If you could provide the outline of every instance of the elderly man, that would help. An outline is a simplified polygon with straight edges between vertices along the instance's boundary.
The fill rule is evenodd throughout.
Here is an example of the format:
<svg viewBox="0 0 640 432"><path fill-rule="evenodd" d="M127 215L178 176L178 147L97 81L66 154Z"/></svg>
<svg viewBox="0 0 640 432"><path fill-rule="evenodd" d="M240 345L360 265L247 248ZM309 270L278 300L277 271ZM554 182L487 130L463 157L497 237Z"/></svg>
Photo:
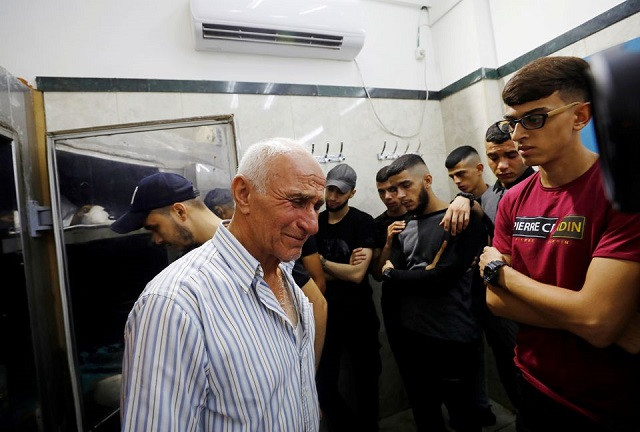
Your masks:
<svg viewBox="0 0 640 432"><path fill-rule="evenodd" d="M211 241L174 262L150 282L132 309L125 330L125 351L123 364L122 423L124 431L198 431L213 430L248 431L317 431L319 426L319 412L314 377L314 326L311 305L292 279L290 272L291 261L297 258L306 239L318 230L318 211L323 202L324 177L319 165L305 149L291 140L280 138L258 143L249 148L242 159L231 188L237 208L228 228L220 225Z"/></svg>

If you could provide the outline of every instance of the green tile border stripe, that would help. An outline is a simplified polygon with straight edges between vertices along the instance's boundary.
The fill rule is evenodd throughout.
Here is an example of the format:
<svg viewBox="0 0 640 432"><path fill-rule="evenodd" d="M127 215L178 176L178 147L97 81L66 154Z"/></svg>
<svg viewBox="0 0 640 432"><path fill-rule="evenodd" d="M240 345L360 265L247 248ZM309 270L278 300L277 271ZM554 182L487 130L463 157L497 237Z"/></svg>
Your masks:
<svg viewBox="0 0 640 432"><path fill-rule="evenodd" d="M348 97L361 98L366 96L364 87L329 86L294 84L218 81L176 80L144 79L50 77L36 77L36 85L39 90L53 92L165 92L198 93L244 94L267 95L321 96L334 97ZM426 92L417 90L392 89L380 88L366 88L372 98L409 99L425 99ZM429 100L439 100L439 92L429 92Z"/></svg>
<svg viewBox="0 0 640 432"><path fill-rule="evenodd" d="M36 85L39 90L54 92L160 92L205 93L273 95L343 97L361 98L366 96L364 87L333 86L249 82L147 79L107 78L43 77L36 77ZM438 101L483 80L497 80L514 72L529 62L537 58L549 55L635 14L640 12L640 0L627 0L577 27L530 51L498 68L480 68L440 90L428 92L428 100ZM427 92L421 90L375 88L366 88L372 98L424 100Z"/></svg>

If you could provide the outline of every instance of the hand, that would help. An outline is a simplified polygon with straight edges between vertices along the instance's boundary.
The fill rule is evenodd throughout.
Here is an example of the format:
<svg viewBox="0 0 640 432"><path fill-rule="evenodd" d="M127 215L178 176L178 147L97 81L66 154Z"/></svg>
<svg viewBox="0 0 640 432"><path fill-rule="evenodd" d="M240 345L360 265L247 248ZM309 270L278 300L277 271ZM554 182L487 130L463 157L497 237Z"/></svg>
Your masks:
<svg viewBox="0 0 640 432"><path fill-rule="evenodd" d="M480 256L480 260L479 265L480 274L483 278L484 267L490 262L496 260L500 260L505 261L503 256L497 249L493 247L485 246L483 252Z"/></svg>
<svg viewBox="0 0 640 432"><path fill-rule="evenodd" d="M450 204L440 224L445 230L450 232L450 234L455 236L463 231L469 225L471 208L469 199L462 196L457 196Z"/></svg>
<svg viewBox="0 0 640 432"><path fill-rule="evenodd" d="M357 248L352 251L352 253L350 257L350 265L357 265L366 260L366 254L363 250L363 248Z"/></svg>
<svg viewBox="0 0 640 432"><path fill-rule="evenodd" d="M383 266L382 268L382 272L383 272L387 269L394 269L394 265L392 264L390 260L387 260Z"/></svg>
<svg viewBox="0 0 640 432"><path fill-rule="evenodd" d="M444 240L442 244L442 245L434 258L434 259L430 264L426 266L425 270L430 270L436 267L436 266L439 261L442 254L446 248L447 244L447 240Z"/></svg>
<svg viewBox="0 0 640 432"><path fill-rule="evenodd" d="M397 234L403 231L406 226L406 222L404 221L395 221L389 225L387 229L387 244L391 244L393 237Z"/></svg>

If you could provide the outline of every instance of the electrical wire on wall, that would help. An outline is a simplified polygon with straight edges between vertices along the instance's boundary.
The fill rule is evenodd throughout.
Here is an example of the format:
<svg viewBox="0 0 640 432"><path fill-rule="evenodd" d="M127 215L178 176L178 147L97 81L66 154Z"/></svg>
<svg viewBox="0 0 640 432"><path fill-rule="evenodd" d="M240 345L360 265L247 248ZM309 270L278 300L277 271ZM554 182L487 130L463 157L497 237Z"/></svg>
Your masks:
<svg viewBox="0 0 640 432"><path fill-rule="evenodd" d="M413 138L419 135L423 125L426 108L429 96L429 92L427 82L427 61L423 57L423 74L425 89L425 98L418 126L414 134L405 135L394 132L384 124L376 110L369 92L365 83L363 75L359 65L355 58L354 62L358 70L366 97L370 105L374 115L380 127L386 132L395 137L408 139ZM424 52L424 48L421 47L421 28L429 25L420 23L422 16L422 11L427 11L427 7L423 6L420 10L420 15L419 13L416 41L416 57L419 51Z"/></svg>

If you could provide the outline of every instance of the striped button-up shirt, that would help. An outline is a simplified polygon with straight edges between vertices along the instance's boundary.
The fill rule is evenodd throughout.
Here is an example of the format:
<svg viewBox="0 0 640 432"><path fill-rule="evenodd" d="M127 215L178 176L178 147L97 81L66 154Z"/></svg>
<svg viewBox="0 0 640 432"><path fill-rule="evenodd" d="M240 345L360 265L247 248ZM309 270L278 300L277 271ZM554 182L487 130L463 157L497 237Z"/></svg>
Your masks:
<svg viewBox="0 0 640 432"><path fill-rule="evenodd" d="M282 308L263 278L263 271L260 265L225 227L220 226L212 239L167 267L148 284L131 311L126 324L121 405L123 431L317 431L319 427L319 410L314 377L315 373L313 344L315 331L312 307L290 275L290 263L280 265L299 313L302 338L298 336Z"/></svg>

